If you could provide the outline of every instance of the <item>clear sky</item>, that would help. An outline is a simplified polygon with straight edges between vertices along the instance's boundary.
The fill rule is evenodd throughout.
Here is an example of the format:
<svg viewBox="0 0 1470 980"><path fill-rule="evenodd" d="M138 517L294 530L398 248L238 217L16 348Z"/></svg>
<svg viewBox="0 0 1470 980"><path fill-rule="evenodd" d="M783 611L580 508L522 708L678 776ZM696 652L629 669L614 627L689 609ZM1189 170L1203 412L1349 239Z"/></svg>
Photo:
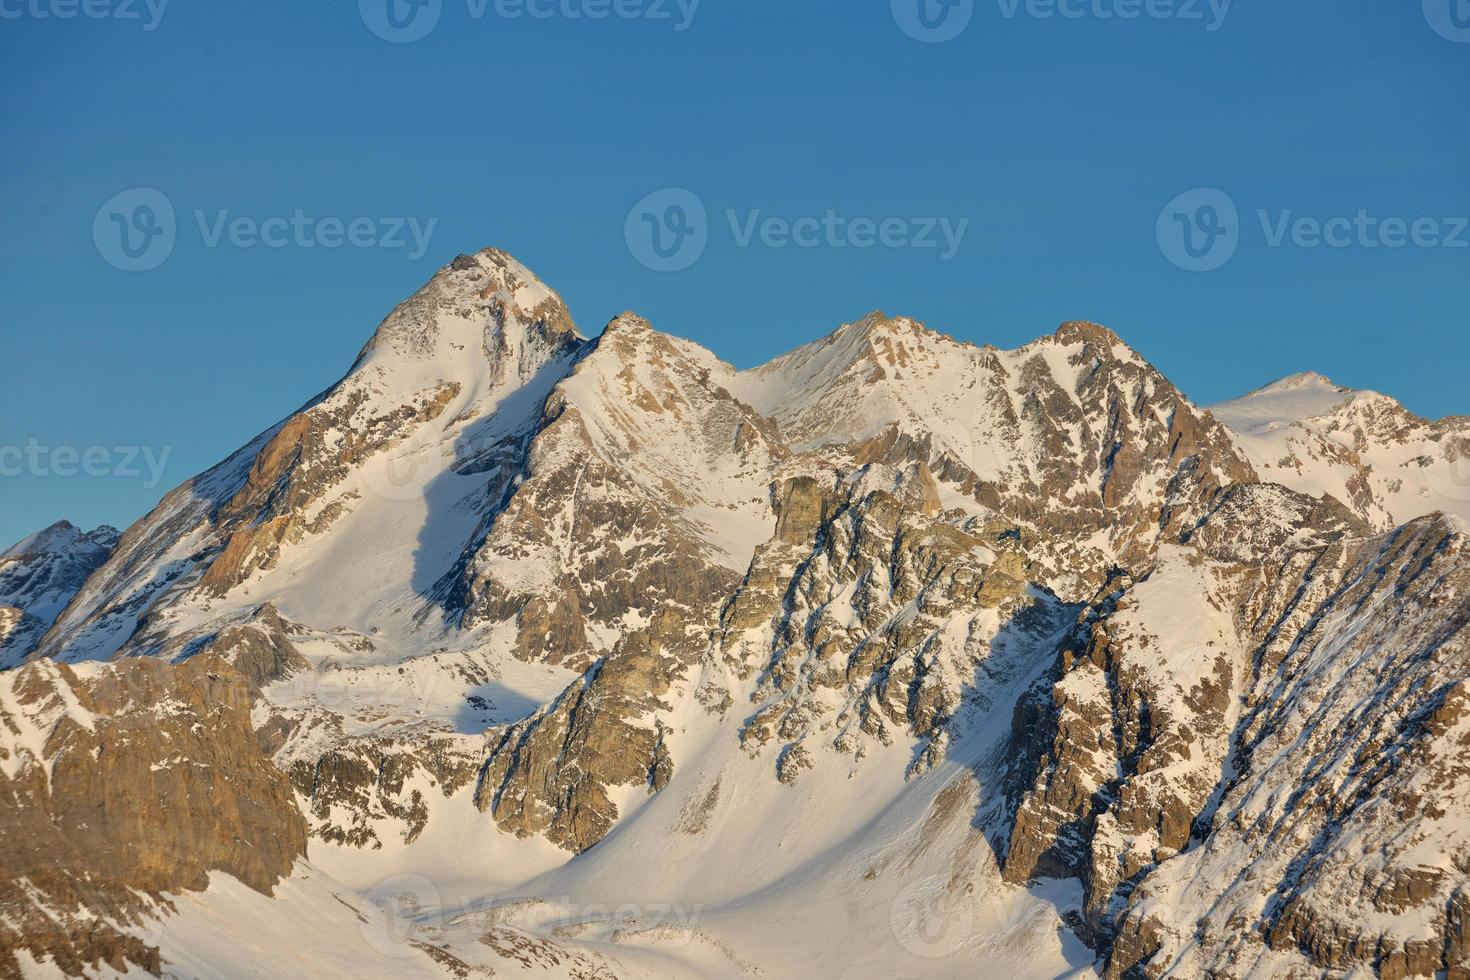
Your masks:
<svg viewBox="0 0 1470 980"><path fill-rule="evenodd" d="M28 0L0 0L0 333L0 447L31 448L34 461L0 455L0 546L58 518L126 526L173 486L222 457L338 378L381 317L458 252L498 244L563 293L585 334L627 308L746 367L874 309L910 315L966 340L1014 347L1076 317L1109 324L1199 402L1208 404L1305 368L1393 394L1424 415L1470 413L1465 380L1470 279L1470 174L1470 25L1443 0L1382 3L1149 0L923 0L848 0L650 0L392 0L168 0ZM156 189L175 213L170 252L157 200L133 189ZM399 218L433 225L422 250ZM651 234L692 249L660 259ZM329 247L358 218L357 243ZM792 224L802 244L792 244L770 217ZM1301 217L1325 223L1330 246Z"/></svg>

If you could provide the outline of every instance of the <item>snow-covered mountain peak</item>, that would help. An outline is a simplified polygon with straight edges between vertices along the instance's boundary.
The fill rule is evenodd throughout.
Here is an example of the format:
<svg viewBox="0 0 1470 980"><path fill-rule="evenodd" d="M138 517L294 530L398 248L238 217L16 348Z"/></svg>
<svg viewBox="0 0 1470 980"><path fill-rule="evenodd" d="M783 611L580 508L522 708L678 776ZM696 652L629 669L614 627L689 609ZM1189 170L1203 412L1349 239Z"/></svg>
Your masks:
<svg viewBox="0 0 1470 980"><path fill-rule="evenodd" d="M121 534L106 524L86 534L68 521L62 520L23 539L0 553L0 668L11 666L23 659L85 582L86 578L105 561L118 543Z"/></svg>
<svg viewBox="0 0 1470 980"><path fill-rule="evenodd" d="M994 361L986 351L929 329L912 319L875 313L842 326L823 337L731 379L731 392L756 410L776 420L794 449L805 450L836 443L850 444L875 436L893 424L916 434L943 424L955 408L956 387L972 390L977 373Z"/></svg>
<svg viewBox="0 0 1470 980"><path fill-rule="evenodd" d="M27 536L0 554L0 558L9 558L27 554L54 553L69 547L81 537L81 530L67 520L60 520L46 528Z"/></svg>
<svg viewBox="0 0 1470 980"><path fill-rule="evenodd" d="M926 340L958 343L964 346L973 346L960 341L919 321L904 315L891 316L883 311L875 310L856 321L839 327L833 334L858 333L871 342L876 342L884 337L903 339L910 338L922 343Z"/></svg>
<svg viewBox="0 0 1470 980"><path fill-rule="evenodd" d="M1315 371L1289 376L1234 400L1210 407L1210 412L1233 432L1262 477L1316 498L1329 493L1381 531L1436 511L1470 517L1470 420L1456 417L1432 422L1415 415L1387 394L1341 387Z"/></svg>
<svg viewBox="0 0 1470 980"><path fill-rule="evenodd" d="M563 299L518 261L502 250L488 247L472 255L461 255L445 266L383 321L359 356L352 373L373 369L385 377L402 376L419 385L427 380L423 367L431 364L433 374L446 380L481 381L488 366L489 380L496 384L517 373L523 381L546 362L585 342L577 330ZM482 358L467 356L472 351L480 351Z"/></svg>
<svg viewBox="0 0 1470 980"><path fill-rule="evenodd" d="M109 525L102 525L89 533L85 533L69 521L61 520L42 530L28 536L0 553L0 560L33 555L59 555L81 545L109 549L115 545L121 533Z"/></svg>
<svg viewBox="0 0 1470 980"><path fill-rule="evenodd" d="M1240 434L1256 434L1325 414L1343 405L1356 394L1352 389L1339 386L1321 374L1309 371L1285 377L1236 399L1209 407L1216 418Z"/></svg>
<svg viewBox="0 0 1470 980"><path fill-rule="evenodd" d="M514 472L518 449L534 428L547 395L592 344L578 334L560 297L504 251L489 249L455 258L387 316L343 380L214 469L177 489L135 527L126 544L57 622L41 652L71 660L110 655L135 635L145 645L230 608L257 604L252 588L279 599L282 612L309 623L387 628L389 619L406 630L429 585L447 572L490 504L485 495ZM364 564L358 555L372 551L382 564Z"/></svg>
<svg viewBox="0 0 1470 980"><path fill-rule="evenodd" d="M0 561L25 557L59 556L74 551L111 550L121 536L119 531L109 525L101 525L90 532L85 532L67 520L61 520L42 530L29 535L0 553Z"/></svg>
<svg viewBox="0 0 1470 980"><path fill-rule="evenodd" d="M653 332L652 326L646 318L632 311L625 311L615 317L604 327L603 336L607 336L615 334L639 334Z"/></svg>
<svg viewBox="0 0 1470 980"><path fill-rule="evenodd" d="M1092 321L1073 320L1064 322L1053 332L1012 350L1000 352L1010 365L1019 365L1039 355L1043 357L1054 380L1068 391L1073 391L1077 383L1104 361L1144 369L1152 376L1163 377L1148 361L1111 329Z"/></svg>
<svg viewBox="0 0 1470 980"><path fill-rule="evenodd" d="M70 548L78 542L82 535L82 529L67 520L60 520L52 525L27 536L0 553L0 558L16 558L20 555L57 554Z"/></svg>
<svg viewBox="0 0 1470 980"><path fill-rule="evenodd" d="M1335 392L1347 392L1352 389L1337 385L1329 378L1315 371L1309 370L1285 376L1259 389L1251 394L1267 394L1306 389L1330 389Z"/></svg>

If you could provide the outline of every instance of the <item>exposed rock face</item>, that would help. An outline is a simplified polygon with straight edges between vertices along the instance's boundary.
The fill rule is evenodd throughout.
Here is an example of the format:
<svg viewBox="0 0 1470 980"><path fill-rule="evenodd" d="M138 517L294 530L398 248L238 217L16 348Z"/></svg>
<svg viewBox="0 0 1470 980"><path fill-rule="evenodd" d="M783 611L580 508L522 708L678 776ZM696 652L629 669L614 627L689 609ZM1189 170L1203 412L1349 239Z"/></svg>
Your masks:
<svg viewBox="0 0 1470 980"><path fill-rule="evenodd" d="M1085 936L1109 956L1109 975L1188 976L1366 968L1387 976L1428 975L1465 966L1456 896L1468 882L1462 829L1470 825L1441 790L1464 766L1458 693L1467 666L1466 533L1445 518L1425 519L1384 537L1367 537L1363 523L1336 503L1320 504L1276 487L1242 487L1232 493L1191 537L1206 553L1164 551L1159 566L1139 584L1122 581L1093 607L1050 682L1017 708L1017 743L1039 738L1046 747L1027 767L1004 866L1009 880L1077 875L1087 888Z"/></svg>
<svg viewBox="0 0 1470 980"><path fill-rule="evenodd" d="M61 521L0 552L0 669L16 666L24 661L66 605L117 545L119 534L114 528L103 526L85 534L67 521Z"/></svg>
<svg viewBox="0 0 1470 980"><path fill-rule="evenodd" d="M289 763L291 784L306 802L312 838L362 848L380 849L386 843L412 844L421 835L429 819L429 792L449 799L473 780L479 758L469 740L445 736L430 736L420 739L404 740L376 737L342 740L338 746ZM284 763L292 754L289 750L277 759Z"/></svg>
<svg viewBox="0 0 1470 980"><path fill-rule="evenodd" d="M363 386L343 384L331 397L286 421L258 452L241 487L213 513L212 521L224 544L199 581L198 588L205 596L223 596L255 572L272 567L278 561L281 547L301 541L302 536L324 532L341 513L344 505L340 500L315 510L325 494L340 484L358 458L378 451L402 437L402 433L438 418L462 390L456 382L446 382L413 394L407 402L381 415L369 408L369 393Z"/></svg>
<svg viewBox="0 0 1470 980"><path fill-rule="evenodd" d="M1463 778L1470 728L1464 684L1470 661L1470 569L1465 528L1431 517L1382 537L1329 548L1305 586L1280 580L1268 591L1267 604L1278 624L1254 653L1253 677L1233 740L1234 759L1217 802L1202 815L1197 846L1146 877L1127 908L1109 970L1189 975L1237 964L1272 972L1294 962L1313 970L1371 969L1383 976L1460 975L1470 968L1463 913L1470 881L1470 821L1454 785Z"/></svg>
<svg viewBox="0 0 1470 980"><path fill-rule="evenodd" d="M656 713L670 706L660 700L687 668L690 649L698 650L675 615L664 615L654 626L626 637L611 654L597 662L561 696L522 723L490 733L489 752L479 774L475 800L481 811L490 811L502 828L519 836L543 834L551 841L576 853L591 847L610 830L620 813L609 792L620 786L645 786L654 793L668 782L671 766Z"/></svg>
<svg viewBox="0 0 1470 980"><path fill-rule="evenodd" d="M949 728L994 649L1011 632L1053 634L1071 617L1064 604L1030 589L1026 559L1016 551L1002 551L1012 540L992 527L964 530L924 517L884 490L865 490L876 474L867 468L848 482L826 490L810 478L791 479L782 490L777 538L759 550L746 581L726 608L720 639L720 654L733 673L758 679L750 698L759 706L741 728L741 740L752 753L773 745L778 776L789 783L811 764L813 746L822 744L860 759L868 738L888 745L901 736L920 740L913 769L919 773L941 758L948 744Z"/></svg>
<svg viewBox="0 0 1470 980"><path fill-rule="evenodd" d="M1107 329L1091 323L1065 323L1055 334L1013 351L974 347L927 330L912 321L875 315L743 375L734 390L757 408L772 415L794 448L842 457L852 447L864 447L856 462L871 461L873 437L903 448L884 462L924 462L937 480L1016 526L1036 532L1035 558L1045 550L1059 574L1046 583L1071 600L1085 600L1119 563L1142 570L1161 535L1196 520L1223 487L1256 479L1225 428L1189 403L1177 389Z"/></svg>
<svg viewBox="0 0 1470 980"><path fill-rule="evenodd" d="M176 667L154 660L131 660L79 673L44 659L0 676L0 974L16 976L20 967L8 951L26 950L72 974L103 961L121 970L129 963L157 972L158 952L128 933L165 893L205 888L210 870L220 870L266 894L305 851L305 827L285 778L262 755L250 725L249 686L240 674L218 659L205 656Z"/></svg>
<svg viewBox="0 0 1470 980"><path fill-rule="evenodd" d="M770 423L733 398L721 385L734 371L697 346L653 332L645 321L628 314L614 321L548 401L540 429L531 441L523 480L464 558L453 590L465 609L464 626L514 621L518 655L578 667L659 611L674 608L695 616L730 593L749 560L749 550L768 533L767 480L784 452Z"/></svg>
<svg viewBox="0 0 1470 980"><path fill-rule="evenodd" d="M1205 558L1181 549L1168 549L1148 577L1130 586L1118 581L1082 624L1077 647L1062 652L1059 675L1046 695L1050 709L1026 702L1018 710L1017 732L1032 738L1046 732L1051 740L1034 782L1018 808L1004 870L1011 881L1024 881L1037 876L1082 878L1087 889L1086 924L1092 938L1106 938L1114 897L1124 896L1143 872L1187 847L1194 821L1215 788L1227 755L1242 662L1221 573ZM1036 715L1045 720L1039 727L1027 723Z"/></svg>
<svg viewBox="0 0 1470 980"><path fill-rule="evenodd" d="M219 657L240 672L255 691L310 669L311 665L291 641L293 625L283 619L273 605L266 603L252 611L239 622L186 647L185 656L209 654Z"/></svg>

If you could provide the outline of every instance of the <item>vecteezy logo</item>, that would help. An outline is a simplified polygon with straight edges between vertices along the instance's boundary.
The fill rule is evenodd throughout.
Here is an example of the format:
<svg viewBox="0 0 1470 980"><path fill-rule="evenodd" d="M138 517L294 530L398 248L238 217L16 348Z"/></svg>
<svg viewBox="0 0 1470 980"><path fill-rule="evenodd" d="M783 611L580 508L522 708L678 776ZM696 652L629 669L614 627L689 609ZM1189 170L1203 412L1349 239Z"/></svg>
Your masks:
<svg viewBox="0 0 1470 980"><path fill-rule="evenodd" d="M1423 11L1426 19L1433 30L1448 40L1461 43L1470 43L1470 0L1423 0Z"/></svg>
<svg viewBox="0 0 1470 980"><path fill-rule="evenodd" d="M890 0L892 13L895 21L904 32L916 40L927 43L940 43L954 39L967 28L974 14L974 0Z"/></svg>
<svg viewBox="0 0 1470 980"><path fill-rule="evenodd" d="M1443 449L1443 456L1429 467L1427 474L1430 489L1440 497L1459 502L1470 501L1470 436L1456 436L1449 439Z"/></svg>
<svg viewBox="0 0 1470 980"><path fill-rule="evenodd" d="M371 32L384 40L395 43L407 43L419 40L428 35L438 23L442 10L442 0L359 0L360 17Z"/></svg>
<svg viewBox="0 0 1470 980"><path fill-rule="evenodd" d="M424 496L426 483L453 466L453 450L451 442L444 440L441 426L426 422L418 426L409 437L387 451L376 454L363 468L362 477L368 491L385 500L399 502L420 499Z"/></svg>
<svg viewBox="0 0 1470 980"><path fill-rule="evenodd" d="M709 227L706 209L702 200L692 191L681 188L665 188L646 196L630 210L625 223L625 239L631 254L644 266L657 272L674 272L689 268L701 257L708 243Z"/></svg>
<svg viewBox="0 0 1470 980"><path fill-rule="evenodd" d="M1176 266L1189 272L1206 272L1220 268L1233 257L1239 245L1241 232L1238 209L1229 195L1216 188L1200 188L1182 194L1170 201L1160 213L1156 226L1156 236L1161 252Z"/></svg>
<svg viewBox="0 0 1470 980"><path fill-rule="evenodd" d="M963 954L974 940L979 926L976 904L972 895L951 892L943 883L925 879L912 883L901 890L890 907L890 925L901 946L913 955L927 959L941 959Z"/></svg>
<svg viewBox="0 0 1470 980"><path fill-rule="evenodd" d="M93 231L94 243L100 255L115 268L130 272L148 271L161 265L171 254L176 240L176 220L172 203L162 192L151 188L133 188L115 195L102 205L94 218Z"/></svg>
<svg viewBox="0 0 1470 980"><path fill-rule="evenodd" d="M420 955L414 945L426 938L425 934L443 923L443 897L433 882L419 875L403 874L388 878L374 885L364 896L366 900L360 911L361 931L368 944L378 953L391 958L410 958Z"/></svg>

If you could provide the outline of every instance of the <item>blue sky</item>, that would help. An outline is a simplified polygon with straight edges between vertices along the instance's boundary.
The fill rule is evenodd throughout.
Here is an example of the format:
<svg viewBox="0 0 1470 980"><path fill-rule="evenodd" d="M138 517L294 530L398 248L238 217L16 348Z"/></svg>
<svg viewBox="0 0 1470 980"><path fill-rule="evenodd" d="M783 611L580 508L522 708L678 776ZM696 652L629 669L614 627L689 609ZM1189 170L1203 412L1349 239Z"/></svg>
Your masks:
<svg viewBox="0 0 1470 980"><path fill-rule="evenodd" d="M173 486L222 457L339 377L380 318L456 253L494 244L513 252L563 293L585 334L628 308L744 367L874 309L907 314L964 339L1013 347L1076 317L1108 323L1202 404L1309 367L1351 385L1385 390L1428 416L1470 412L1465 376L1470 270L1470 232L1455 229L1470 207L1470 36L1435 3L1235 3L1227 9L1182 0L1066 0L1067 18L1043 1L973 0L965 30L941 44L915 40L916 0L702 0L687 18L690 0L600 0L627 15L591 20L599 0L533 0L549 17L530 17L522 0L443 0L428 35L406 44L382 40L384 3L169 0L160 17L141 0L91 0L94 15L60 19L70 0L0 0L0 128L7 148L0 169L0 445L44 450L46 463L0 477L0 539L10 541L57 518L126 525ZM159 190L176 213L173 251L149 272L116 268L93 232L104 202L137 187ZM649 269L626 233L633 205L662 188L687 188L705 210L705 251L677 272ZM315 231L278 248L207 235L222 216L259 225L300 212L304 219L362 220L358 244L327 248ZM1235 209L1228 261L1209 272L1187 272L1169 227L1205 235L1209 197L1178 195L1215 187ZM55 447L101 448L118 473L61 475ZM820 219L831 213L844 224L798 248L762 221ZM939 218L965 230L953 255L914 245ZM136 445L166 465L155 480L141 455L129 469L116 451ZM1418 225L1418 242L1386 246L1391 221ZM433 227L421 255L394 218ZM1336 248L1320 243L1300 218L1335 224ZM889 246L858 230L889 221Z"/></svg>

